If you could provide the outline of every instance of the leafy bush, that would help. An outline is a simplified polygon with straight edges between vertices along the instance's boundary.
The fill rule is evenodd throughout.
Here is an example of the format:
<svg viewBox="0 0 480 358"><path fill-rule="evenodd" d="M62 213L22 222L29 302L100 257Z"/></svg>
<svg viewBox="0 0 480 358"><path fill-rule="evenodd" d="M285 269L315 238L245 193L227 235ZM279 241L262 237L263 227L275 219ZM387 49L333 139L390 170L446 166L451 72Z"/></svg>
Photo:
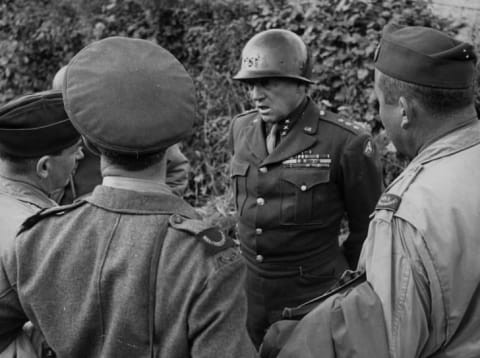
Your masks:
<svg viewBox="0 0 480 358"><path fill-rule="evenodd" d="M314 64L314 76L318 83L311 87L311 96L320 103L364 125L374 133L376 143L383 155L385 177L387 182L397 175L403 164L390 149L377 119L376 101L373 94L373 68L372 57L384 25L390 21L411 25L429 26L454 33L456 29L447 21L433 16L424 0L320 0L303 3L296 1L239 1L235 0L195 1L85 0L81 1L25 0L5 0L0 6L0 104L20 94L48 88L54 73L85 45L94 40L114 35L126 36L153 40L170 50L183 63L194 79L197 87L198 107L194 136L184 145L184 150L191 160L193 168L187 199L197 206L210 202L209 206L218 208L218 202L228 206L229 199L217 199L227 193L229 184L228 163L230 155L226 140L227 128L233 116L250 107L243 87L230 78L238 69L242 47L256 32L271 28L287 28L299 34L311 48Z"/></svg>

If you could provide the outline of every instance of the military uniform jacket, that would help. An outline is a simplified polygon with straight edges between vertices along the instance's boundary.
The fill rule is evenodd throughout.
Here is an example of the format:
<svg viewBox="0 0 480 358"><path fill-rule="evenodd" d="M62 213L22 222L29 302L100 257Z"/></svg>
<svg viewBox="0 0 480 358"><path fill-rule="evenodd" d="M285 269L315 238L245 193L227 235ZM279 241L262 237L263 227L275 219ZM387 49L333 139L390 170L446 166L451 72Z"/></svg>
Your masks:
<svg viewBox="0 0 480 358"><path fill-rule="evenodd" d="M368 228L369 217L381 192L381 177L370 135L364 132L357 126L332 113L319 110L310 99L303 113L272 153L267 155L263 125L257 111L251 111L235 117L230 129L230 138L233 145L233 156L231 164L231 175L233 183L236 208L239 216L238 231L243 251L251 266L260 270L269 263L296 264L315 260L317 265L339 257L338 238L341 219L346 212L348 216L350 235L345 245L345 252L351 266L355 266Z"/></svg>
<svg viewBox="0 0 480 358"><path fill-rule="evenodd" d="M394 358L411 357L462 357L469 358L480 357L480 219L480 132L480 123L477 119L449 133L423 149L396 180L390 185L380 199L365 242L359 265L366 270L368 280L382 302L389 342L390 356Z"/></svg>
<svg viewBox="0 0 480 358"><path fill-rule="evenodd" d="M5 248L11 246L21 225L25 219L43 209L52 207L57 205L54 201L49 198L44 192L28 183L5 177L0 177L0 255ZM5 341L0 347L0 358L31 357L37 357L37 353L26 334L20 328L16 337L12 336L11 339L14 339L8 347L4 347L9 341Z"/></svg>
<svg viewBox="0 0 480 358"><path fill-rule="evenodd" d="M447 134L422 150L402 173L386 190L378 202L361 255L359 268L366 271L367 281L344 296L336 295L323 302L292 328L291 321L279 321L270 328L262 357L340 357L442 358L453 357L475 358L480 356L480 242L479 238L480 226L480 165L480 122L476 121Z"/></svg>
<svg viewBox="0 0 480 358"><path fill-rule="evenodd" d="M0 343L29 318L44 334L47 341L59 357L213 357L217 356L240 357L251 357L256 355L245 330L246 303L243 288L245 269L237 249L229 245L229 241L217 231L204 231L205 225L199 220L193 208L172 194L144 193L103 186L97 187L89 198L66 207L44 212L30 219L24 224L25 230L17 237L16 244L8 249L0 262Z"/></svg>

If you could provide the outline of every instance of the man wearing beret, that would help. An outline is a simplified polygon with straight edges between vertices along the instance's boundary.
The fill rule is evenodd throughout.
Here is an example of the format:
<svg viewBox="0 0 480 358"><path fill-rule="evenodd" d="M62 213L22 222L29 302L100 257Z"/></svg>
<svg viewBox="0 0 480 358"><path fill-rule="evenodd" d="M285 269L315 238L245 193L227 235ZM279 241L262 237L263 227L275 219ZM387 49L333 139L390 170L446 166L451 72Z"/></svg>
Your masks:
<svg viewBox="0 0 480 358"><path fill-rule="evenodd" d="M86 145L100 154L103 181L89 196L70 205L45 211L25 221L14 246L8 248L0 261L0 342L7 340L28 318L39 328L58 357L82 358L87 357L254 357L256 353L245 329L246 313L246 300L243 288L245 268L238 249L230 238L200 220L195 210L172 192L166 184L166 149L191 134L195 109L195 91L192 79L176 58L163 48L149 41L117 37L111 37L91 44L79 52L69 63L62 86L65 109L74 126L81 134Z"/></svg>
<svg viewBox="0 0 480 358"><path fill-rule="evenodd" d="M318 295L334 285L346 268L355 268L368 227L369 217L381 193L381 177L370 135L352 122L336 114L319 109L308 96L308 87L312 82L312 66L307 47L300 37L291 31L274 29L261 32L248 41L243 50L241 68L234 78L245 83L256 109L235 117L230 128L230 137L233 147L231 171L238 217L238 232L244 256L248 265L247 292L249 310L248 325L250 335L257 346L261 343L266 328L281 317L284 306L294 306ZM349 236L341 248L338 241L341 220L348 216Z"/></svg>
<svg viewBox="0 0 480 358"><path fill-rule="evenodd" d="M3 106L0 110L0 253L13 242L22 222L28 217L43 209L53 207L57 205L52 196L67 183L70 175L83 155L79 148L80 136L68 119L63 106L62 94L58 91L47 91L21 97ZM0 345L0 351L4 349L1 358L34 356L41 350L41 346L35 348L36 353L32 353L32 347L24 334L20 333L18 337L6 348Z"/></svg>
<svg viewBox="0 0 480 358"><path fill-rule="evenodd" d="M100 168L100 157L87 149L84 152L84 157L76 169L64 191L60 192L56 200L63 204L68 204L72 202L76 199L92 192L95 186L101 183L102 179ZM173 192L178 195L183 195L188 185L188 174L190 167L188 160L181 151L177 143L167 149L166 155L167 161L167 172L166 183L171 187ZM62 66L55 75L52 81L52 89L61 90L67 67L68 66Z"/></svg>
<svg viewBox="0 0 480 358"><path fill-rule="evenodd" d="M359 268L365 272L367 281L348 293L338 294L325 300L301 320L277 357L391 357L396 358L419 357L480 357L480 219L480 164L480 126L474 106L476 56L471 45L454 39L432 28L390 25L385 29L375 57L375 90L379 103L380 118L396 148L411 159L410 164L386 190L378 202L361 255ZM280 323L268 333L280 328Z"/></svg>

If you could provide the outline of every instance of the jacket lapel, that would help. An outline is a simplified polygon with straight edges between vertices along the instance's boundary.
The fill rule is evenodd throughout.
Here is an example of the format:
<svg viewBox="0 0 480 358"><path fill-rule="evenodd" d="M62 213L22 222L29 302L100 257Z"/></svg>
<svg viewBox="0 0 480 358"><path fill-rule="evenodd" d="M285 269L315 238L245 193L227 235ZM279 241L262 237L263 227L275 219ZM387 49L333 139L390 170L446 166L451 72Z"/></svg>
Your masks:
<svg viewBox="0 0 480 358"><path fill-rule="evenodd" d="M257 113L257 116L253 120L250 126L246 127L245 140L245 147L247 151L252 156L259 162L263 160L267 156L267 152L266 147L265 138L262 127L262 122L260 117Z"/></svg>
<svg viewBox="0 0 480 358"><path fill-rule="evenodd" d="M318 119L319 115L318 110L313 102L310 99L305 111L294 125L286 137L281 140L279 145L275 148L273 152L265 158L261 164L266 165L282 161L287 159L313 146L317 141ZM264 150L266 153L265 144L264 146Z"/></svg>

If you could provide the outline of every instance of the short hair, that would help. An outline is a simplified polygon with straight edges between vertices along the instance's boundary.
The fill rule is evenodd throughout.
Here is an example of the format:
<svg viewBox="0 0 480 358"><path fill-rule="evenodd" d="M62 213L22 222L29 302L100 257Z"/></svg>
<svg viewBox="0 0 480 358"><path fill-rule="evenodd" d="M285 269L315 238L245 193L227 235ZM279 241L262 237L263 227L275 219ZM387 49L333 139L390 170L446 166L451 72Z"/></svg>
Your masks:
<svg viewBox="0 0 480 358"><path fill-rule="evenodd" d="M410 99L414 98L420 102L427 109L436 114L442 114L454 112L474 103L475 85L472 79L472 86L464 89L447 89L423 86L402 81L391 77L379 71L378 86L382 90L384 97L385 104L395 104L401 96Z"/></svg>
<svg viewBox="0 0 480 358"><path fill-rule="evenodd" d="M130 154L125 154L103 149L97 147L96 149L103 155L110 164L113 164L125 170L132 171L140 171L146 169L151 166L161 161L165 154L165 150L158 152L150 154L142 154L137 156Z"/></svg>
<svg viewBox="0 0 480 358"><path fill-rule="evenodd" d="M65 148L60 150L37 157L22 157L12 154L0 151L0 159L7 162L12 172L13 173L19 175L24 175L29 174L36 170L36 164L40 158L46 155L53 156L57 156L62 154L64 150L69 148Z"/></svg>

